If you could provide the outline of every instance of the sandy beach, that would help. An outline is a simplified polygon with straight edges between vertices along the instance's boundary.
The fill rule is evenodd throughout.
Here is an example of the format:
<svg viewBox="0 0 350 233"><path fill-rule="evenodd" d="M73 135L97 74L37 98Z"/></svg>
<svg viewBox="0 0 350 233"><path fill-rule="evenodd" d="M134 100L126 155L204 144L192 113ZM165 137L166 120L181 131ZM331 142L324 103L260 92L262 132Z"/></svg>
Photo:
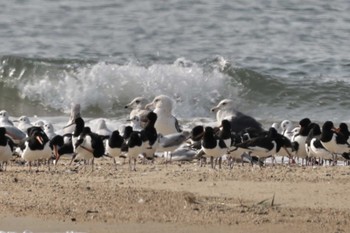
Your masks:
<svg viewBox="0 0 350 233"><path fill-rule="evenodd" d="M166 232L228 232L350 232L350 197L348 193L350 186L350 168L342 166L314 167L271 165L262 168L236 164L232 170L225 166L220 170L214 170L208 167L199 167L196 162L186 163L174 162L170 164L164 164L159 160L152 164L137 164L137 172L130 172L127 163L116 168L109 158L96 159L95 168L91 173L91 167L76 164L69 166L69 160L60 160L58 166L52 166L50 172L46 166L40 166L39 172L31 171L26 166L11 163L6 171L0 173L0 231L22 232L26 230L32 232Z"/></svg>

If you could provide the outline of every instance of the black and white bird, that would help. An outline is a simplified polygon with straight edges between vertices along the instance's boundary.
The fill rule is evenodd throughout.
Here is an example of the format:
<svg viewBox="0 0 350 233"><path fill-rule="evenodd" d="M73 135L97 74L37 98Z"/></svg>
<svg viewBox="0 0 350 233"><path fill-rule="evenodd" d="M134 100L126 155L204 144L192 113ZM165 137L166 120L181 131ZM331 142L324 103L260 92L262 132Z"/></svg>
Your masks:
<svg viewBox="0 0 350 233"><path fill-rule="evenodd" d="M230 121L231 125L231 130L236 133L238 133L246 129L246 128L250 128L255 130L258 132L263 132L263 129L261 124L252 117L244 114L243 113L238 111L234 108L234 104L233 100L229 99L225 99L221 101L218 104L210 110L212 112L216 113L216 117L218 124L221 124L222 120L226 119Z"/></svg>
<svg viewBox="0 0 350 233"><path fill-rule="evenodd" d="M141 153L144 157L145 158L151 160L154 158L154 155L158 147L158 136L157 131L155 127L155 123L157 120L157 114L152 111L148 113L146 117L147 121L146 125L142 131L140 133L142 141L142 153Z"/></svg>
<svg viewBox="0 0 350 233"><path fill-rule="evenodd" d="M11 160L13 154L14 146L14 142L7 136L6 135L6 128L2 127L0 127L0 171L2 170L6 170L7 165L9 160Z"/></svg>
<svg viewBox="0 0 350 233"><path fill-rule="evenodd" d="M309 161L311 158L312 165L316 159L322 160L332 160L332 154L327 150L325 148L322 144L320 140L321 134L322 134L321 129L319 125L315 123L311 123L313 124L305 143L307 144L305 146L308 156Z"/></svg>
<svg viewBox="0 0 350 233"><path fill-rule="evenodd" d="M124 139L123 137L118 130L114 130L116 131L113 131L106 144L106 154L113 158L113 160L116 167L116 158L118 158L121 156L122 152L122 148L124 144Z"/></svg>
<svg viewBox="0 0 350 233"><path fill-rule="evenodd" d="M262 161L263 161L267 158L272 157L280 152L281 148L285 148L289 146L291 146L290 142L287 138L282 135L278 133L276 129L271 127L267 133L268 134L261 134L261 136L256 137L252 138L235 145L237 148L241 148L245 150L247 152L252 154L256 156Z"/></svg>
<svg viewBox="0 0 350 233"><path fill-rule="evenodd" d="M312 124L310 127L311 120L308 118L304 118L298 122L300 127L299 133L295 134L292 138L291 141L293 145L294 151L295 156L302 159L302 163L307 160L306 159L308 155L306 150L305 145L306 138L307 138L311 128L312 128Z"/></svg>
<svg viewBox="0 0 350 233"><path fill-rule="evenodd" d="M131 121L131 125L136 131L136 125L134 125L135 121L133 120L137 119L140 126L141 127L143 128L145 125L145 119L147 115L150 111L149 109L146 109L146 104L147 106L148 101L146 98L142 97L136 97L129 103L125 105L126 110L127 109L131 109L131 111L129 115L129 120Z"/></svg>
<svg viewBox="0 0 350 233"><path fill-rule="evenodd" d="M221 168L221 157L225 154L227 153L228 149L223 139L221 139L216 136L213 128L209 126L208 126L206 127L205 127L202 144L202 149L205 154L204 157L209 157L210 159L211 166L214 170L215 168L214 163L214 159L218 159L219 161L219 168Z"/></svg>
<svg viewBox="0 0 350 233"><path fill-rule="evenodd" d="M22 151L21 157L24 160L29 163L29 168L31 171L32 162L35 161L37 162L37 170L39 165L39 160L47 160L48 168L50 169L49 165L51 165L49 161L52 157L52 149L50 148L49 139L41 127L39 127L33 126L27 130L27 133L28 137L20 144L20 148Z"/></svg>
<svg viewBox="0 0 350 233"><path fill-rule="evenodd" d="M136 162L138 157L143 151L143 146L142 139L140 133L140 132L135 131L131 132L131 133L127 143L127 157L129 161L129 167L130 171L136 171Z"/></svg>
<svg viewBox="0 0 350 233"><path fill-rule="evenodd" d="M90 161L91 159L92 171L94 167L94 160L95 158L99 158L105 155L105 147L103 141L101 137L95 133L91 131L90 127L84 127L82 131L74 145L74 154L72 158L72 162L75 159L79 160Z"/></svg>
<svg viewBox="0 0 350 233"><path fill-rule="evenodd" d="M347 138L342 133L338 133L332 121L327 121L323 124L322 129L322 133L320 139L321 142L324 147L333 155L333 159L334 163L336 163L337 157L338 154L349 153L350 149L350 146L348 142L347 143Z"/></svg>

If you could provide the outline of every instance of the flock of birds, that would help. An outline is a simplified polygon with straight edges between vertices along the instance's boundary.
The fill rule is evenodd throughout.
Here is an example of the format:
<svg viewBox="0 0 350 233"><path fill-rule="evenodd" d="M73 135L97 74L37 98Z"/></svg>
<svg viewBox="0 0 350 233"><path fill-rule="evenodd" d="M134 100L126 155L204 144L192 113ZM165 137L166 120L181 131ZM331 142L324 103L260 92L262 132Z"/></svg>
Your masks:
<svg viewBox="0 0 350 233"><path fill-rule="evenodd" d="M152 161L157 157L164 157L169 160L188 161L199 159L201 166L206 165L209 158L211 168L221 167L223 158L231 168L235 161L247 162L262 166L267 158L275 158L278 154L284 164L284 158L288 157L288 163L295 163L301 159L301 165L307 165L324 164L326 160L331 164L336 165L338 159L349 160L350 147L349 140L350 133L346 124L342 122L337 129L331 121L327 121L321 126L307 118L301 119L298 126L294 126L291 121L285 120L279 124L273 124L268 130L264 130L261 124L252 117L237 111L232 100L224 99L210 110L216 114L217 126L203 125L198 125L189 130L182 130L178 121L172 113L173 100L165 95L159 95L150 103L143 97L137 97L124 107L131 110L128 121L130 122L121 133L119 130L112 131L107 128L105 120L101 119L96 131L92 132L91 128L86 126L80 112L80 105L76 104L72 106L70 118L62 133L55 132L53 125L49 122L39 121L32 124L27 116L23 116L12 122L6 110L0 111L0 169L5 171L9 161L13 160L14 156L20 157L24 163L29 165L29 170L34 164L46 163L49 167L53 160L56 165L62 156L70 156L71 163L81 161L85 164L91 164L93 170L94 159L106 156L114 159L115 165L117 158L128 159L130 170L136 170L136 163L139 158L143 162Z"/></svg>

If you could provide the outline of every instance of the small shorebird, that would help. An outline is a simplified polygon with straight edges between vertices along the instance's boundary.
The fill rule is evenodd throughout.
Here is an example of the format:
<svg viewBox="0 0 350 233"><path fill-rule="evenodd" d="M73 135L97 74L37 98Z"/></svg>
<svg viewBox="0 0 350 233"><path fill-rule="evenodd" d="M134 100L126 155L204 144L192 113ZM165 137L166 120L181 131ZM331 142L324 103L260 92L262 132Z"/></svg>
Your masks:
<svg viewBox="0 0 350 233"><path fill-rule="evenodd" d="M8 161L12 158L14 146L14 142L8 137L6 135L6 128L2 127L0 127L0 171L2 170L6 170L7 165Z"/></svg>

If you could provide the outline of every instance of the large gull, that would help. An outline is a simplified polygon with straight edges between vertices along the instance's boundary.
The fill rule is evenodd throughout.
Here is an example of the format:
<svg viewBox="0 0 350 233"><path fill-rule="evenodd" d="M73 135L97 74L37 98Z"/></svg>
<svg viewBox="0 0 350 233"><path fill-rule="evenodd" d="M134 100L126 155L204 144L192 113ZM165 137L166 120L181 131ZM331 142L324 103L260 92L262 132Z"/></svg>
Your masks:
<svg viewBox="0 0 350 233"><path fill-rule="evenodd" d="M157 114L157 121L156 119L155 127L159 135L160 134L165 135L177 133L182 131L179 126L178 120L176 118L172 113L173 104L173 100L169 97L165 95L160 95L156 97L155 97L153 101L145 106L147 107L145 108L153 108L155 113Z"/></svg>
<svg viewBox="0 0 350 233"><path fill-rule="evenodd" d="M230 121L231 125L231 130L236 133L242 132L244 130L248 128L256 130L257 132L261 132L264 130L263 129L260 123L256 121L253 117L246 115L241 112L237 111L234 107L234 103L233 100L229 99L225 99L221 101L220 101L217 106L214 107L210 110L215 113L216 113L216 117L218 124L221 124L222 120L226 119Z"/></svg>

